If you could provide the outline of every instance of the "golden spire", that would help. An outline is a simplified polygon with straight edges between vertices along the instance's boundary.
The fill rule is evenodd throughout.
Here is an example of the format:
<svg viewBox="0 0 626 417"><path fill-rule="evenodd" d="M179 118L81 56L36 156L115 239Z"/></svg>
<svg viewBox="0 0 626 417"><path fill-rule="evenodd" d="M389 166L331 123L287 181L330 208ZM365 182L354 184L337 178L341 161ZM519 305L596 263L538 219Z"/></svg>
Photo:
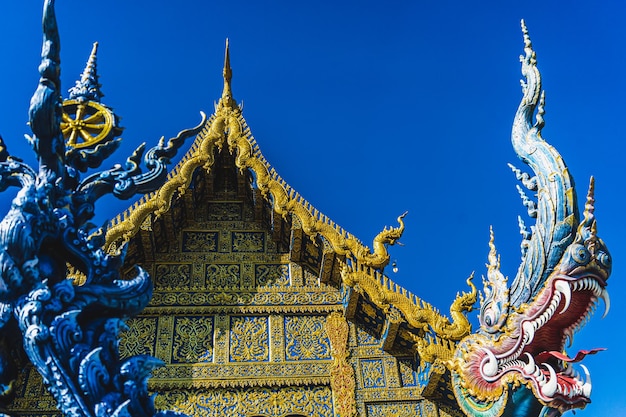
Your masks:
<svg viewBox="0 0 626 417"><path fill-rule="evenodd" d="M218 105L233 108L236 106L236 102L233 98L231 86L232 74L232 70L230 65L229 42L228 38L226 39L225 54L223 72L224 84L223 93Z"/></svg>

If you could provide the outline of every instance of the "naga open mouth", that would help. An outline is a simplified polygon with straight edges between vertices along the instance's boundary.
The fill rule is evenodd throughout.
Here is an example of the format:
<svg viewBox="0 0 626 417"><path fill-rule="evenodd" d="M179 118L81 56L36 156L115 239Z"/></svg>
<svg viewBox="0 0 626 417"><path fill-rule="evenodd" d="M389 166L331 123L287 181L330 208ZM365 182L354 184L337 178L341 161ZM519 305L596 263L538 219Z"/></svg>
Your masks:
<svg viewBox="0 0 626 417"><path fill-rule="evenodd" d="M571 346L575 334L589 319L597 307L600 299L604 300L606 315L610 307L610 301L605 282L602 278L589 275L577 279L566 275L556 275L538 296L532 304L526 306L507 328L510 336L503 339L502 343L491 348L484 347L476 352L481 376L484 380L482 387L489 391L489 385L499 385L502 379L510 380L514 374L521 375L521 379L514 378L530 387L538 399L553 408L557 408L563 411L582 407L589 402L592 387L590 375L586 367L581 364L582 373L574 368L573 364L581 361L586 355L593 354L605 349L580 350L573 358L564 353L566 343Z"/></svg>

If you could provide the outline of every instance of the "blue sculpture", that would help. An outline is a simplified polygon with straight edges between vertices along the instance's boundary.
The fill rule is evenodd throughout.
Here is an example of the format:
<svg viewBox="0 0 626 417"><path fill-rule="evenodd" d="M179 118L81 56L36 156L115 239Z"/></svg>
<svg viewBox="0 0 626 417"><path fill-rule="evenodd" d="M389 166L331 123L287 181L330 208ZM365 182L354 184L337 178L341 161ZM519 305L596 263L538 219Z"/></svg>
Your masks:
<svg viewBox="0 0 626 417"><path fill-rule="evenodd" d="M527 28L522 21L525 54L521 56L522 72L526 80L522 82L523 96L515 117L512 132L512 143L517 156L535 172L533 177L511 166L512 170L525 188L536 194L536 202L527 197L521 186L517 188L530 217L537 220L529 231L520 217L522 261L515 277L509 286L501 271L492 234L487 278L480 304L480 329L458 342L452 369L453 385L458 404L466 415L474 417L525 416L556 417L567 411L585 407L589 403L592 385L589 371L580 363L582 373L573 367L587 356L604 349L581 350L570 357L564 350L603 299L606 314L611 306L606 284L612 269L611 257L603 240L598 236L594 204L594 180L591 180L582 217L579 213L573 179L560 154L542 136L545 97L541 85L541 78Z"/></svg>
<svg viewBox="0 0 626 417"><path fill-rule="evenodd" d="M114 139L121 131L112 112L98 103L101 96L95 72L95 49L81 80L70 92L69 106L75 105L76 121L64 113L60 90L60 44L54 10L54 0L45 0L43 15L43 42L39 84L31 100L29 116L33 136L28 138L39 159L38 172L9 154L2 143L0 155L0 192L13 185L20 188L7 215L0 223L0 336L0 387L6 395L17 373L11 357L12 344L21 341L25 354L41 374L64 416L174 416L173 412L155 413L153 402L147 391L147 377L161 361L149 356L132 357L120 362L117 345L125 318L135 315L145 307L151 298L152 284L146 272L139 268L135 279L122 279L119 272L124 256L123 247L118 256L107 255L101 248L104 241L104 234L87 221L94 216L94 203L107 193L123 199L156 189L165 179L165 167L186 138L198 132L204 123L150 149L143 159L149 171L142 173L140 167L144 146L140 146L124 165L80 179L80 173L99 166L120 144ZM82 285L75 285L68 277L68 269L76 270L84 279ZM91 133L98 130L98 119L104 120L96 139ZM66 147L64 130L73 130ZM76 142L81 135L87 140L81 144Z"/></svg>

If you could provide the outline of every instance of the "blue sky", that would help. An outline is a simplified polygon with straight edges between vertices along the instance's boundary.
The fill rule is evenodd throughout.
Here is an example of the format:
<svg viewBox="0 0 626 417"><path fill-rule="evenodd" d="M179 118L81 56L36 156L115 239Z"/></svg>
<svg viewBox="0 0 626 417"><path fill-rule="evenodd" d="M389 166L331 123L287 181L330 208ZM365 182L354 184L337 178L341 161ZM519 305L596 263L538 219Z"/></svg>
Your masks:
<svg viewBox="0 0 626 417"><path fill-rule="evenodd" d="M519 21L525 18L537 53L547 98L544 137L560 151L577 182L579 201L584 196L590 175L596 176L596 213L599 231L616 261L608 287L613 301L610 315L602 321L599 313L579 335L572 350L604 347L609 350L585 360L594 380L593 403L577 416L617 416L626 408L626 396L614 389L623 376L620 370L625 341L622 320L626 313L624 204L626 200L623 117L626 92L626 30L622 22L626 9L622 2L543 1L507 2L438 1L344 2L229 2L116 0L96 2L58 1L57 9L62 41L62 77L65 90L73 85L83 68L94 41L100 41L98 68L106 102L123 118L125 146L110 159L120 163L140 141L151 143L198 123L200 110L210 113L222 90L221 70L225 37L230 37L234 98L244 102L244 115L263 152L284 179L330 218L366 242L408 209L404 246L391 249L400 269L392 279L445 311L472 271L479 277L486 272L489 226L493 225L504 274L513 277L520 259L517 215L524 213L507 162L520 166L509 141L512 119L521 97L519 55L524 51ZM2 4L0 13L0 131L12 154L31 160L25 140L28 103L38 80L41 3L33 1ZM98 209L99 221L114 215L126 206L107 199Z"/></svg>

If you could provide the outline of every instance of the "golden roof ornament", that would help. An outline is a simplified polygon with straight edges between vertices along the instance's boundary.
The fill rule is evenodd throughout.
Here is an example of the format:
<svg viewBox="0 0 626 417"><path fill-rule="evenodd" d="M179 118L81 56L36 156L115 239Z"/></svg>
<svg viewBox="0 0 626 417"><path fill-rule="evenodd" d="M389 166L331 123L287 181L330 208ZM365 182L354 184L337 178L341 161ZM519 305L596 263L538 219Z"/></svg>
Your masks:
<svg viewBox="0 0 626 417"><path fill-rule="evenodd" d="M223 107L235 108L237 104L233 97L231 85L232 75L232 70L230 64L229 41L227 37L226 42L223 72L224 84L222 95L219 101L217 106L218 108Z"/></svg>

